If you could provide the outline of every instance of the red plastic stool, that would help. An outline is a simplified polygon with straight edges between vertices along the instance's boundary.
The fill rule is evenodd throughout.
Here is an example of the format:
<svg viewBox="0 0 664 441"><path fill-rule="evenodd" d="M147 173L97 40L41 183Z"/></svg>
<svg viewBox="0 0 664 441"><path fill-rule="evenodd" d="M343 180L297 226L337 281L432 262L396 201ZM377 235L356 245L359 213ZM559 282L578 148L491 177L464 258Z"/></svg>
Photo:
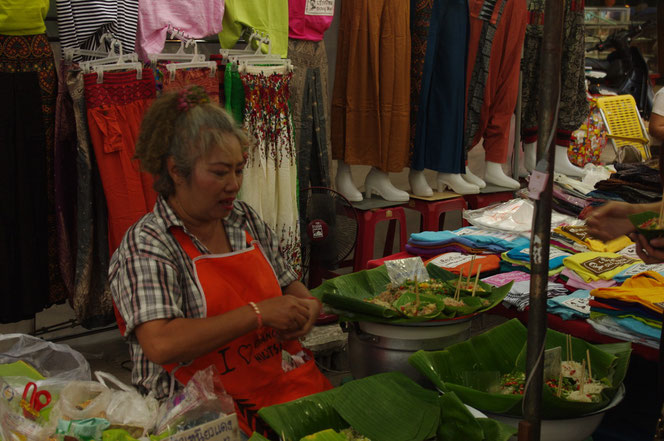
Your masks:
<svg viewBox="0 0 664 441"><path fill-rule="evenodd" d="M412 198L404 206L420 212L422 216L420 224L420 231L439 231L445 229L443 228L445 217L445 213L449 211L466 210L467 206L466 200L462 197L453 198L433 201Z"/></svg>
<svg viewBox="0 0 664 441"><path fill-rule="evenodd" d="M359 271L367 268L367 262L373 258L374 251L375 229L378 222L386 220L390 222L387 232L383 257L392 254L392 249L394 237L394 222L399 221L399 231L400 250L404 251L407 240L406 223L406 215L402 206L364 210L358 210L358 232L353 265L353 271Z"/></svg>
<svg viewBox="0 0 664 441"><path fill-rule="evenodd" d="M495 203L508 201L514 198L514 191L501 191L503 192L488 193L484 193L465 195L462 197L466 200L469 209L477 209L482 208Z"/></svg>

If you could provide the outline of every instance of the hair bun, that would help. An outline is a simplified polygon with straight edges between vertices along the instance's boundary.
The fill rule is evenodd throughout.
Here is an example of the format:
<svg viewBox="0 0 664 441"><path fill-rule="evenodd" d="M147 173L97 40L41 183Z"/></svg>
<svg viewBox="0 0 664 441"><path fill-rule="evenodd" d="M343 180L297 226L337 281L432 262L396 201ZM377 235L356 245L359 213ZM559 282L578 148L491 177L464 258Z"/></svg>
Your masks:
<svg viewBox="0 0 664 441"><path fill-rule="evenodd" d="M177 106L178 110L185 112L200 104L210 103L210 99L204 88L198 85L191 85L186 88L181 90L179 93L179 97L177 101Z"/></svg>

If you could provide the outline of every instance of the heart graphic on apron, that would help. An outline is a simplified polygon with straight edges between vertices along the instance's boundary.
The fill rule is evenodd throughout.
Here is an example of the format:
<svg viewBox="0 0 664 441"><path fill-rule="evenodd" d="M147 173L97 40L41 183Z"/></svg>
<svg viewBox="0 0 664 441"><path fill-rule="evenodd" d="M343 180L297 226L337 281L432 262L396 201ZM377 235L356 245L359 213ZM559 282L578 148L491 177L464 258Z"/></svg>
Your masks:
<svg viewBox="0 0 664 441"><path fill-rule="evenodd" d="M241 345L238 349L238 355L245 361L247 365L250 364L253 351L253 349L252 345Z"/></svg>

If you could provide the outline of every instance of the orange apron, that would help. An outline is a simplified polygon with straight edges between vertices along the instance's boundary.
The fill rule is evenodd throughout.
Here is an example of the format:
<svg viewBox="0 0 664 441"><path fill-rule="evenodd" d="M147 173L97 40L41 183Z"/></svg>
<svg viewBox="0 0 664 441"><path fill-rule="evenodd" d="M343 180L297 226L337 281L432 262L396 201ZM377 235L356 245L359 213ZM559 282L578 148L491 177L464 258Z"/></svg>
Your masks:
<svg viewBox="0 0 664 441"><path fill-rule="evenodd" d="M240 427L249 435L253 432L265 433L268 427L257 416L257 411L263 407L286 402L332 388L331 384L316 366L313 356L304 364L285 373L282 367L282 349L293 355L303 350L298 340L278 341L274 328L264 327L234 340L227 345L198 358L186 365L172 364L163 367L182 384L186 384L197 371L214 364L220 373L224 388L233 397ZM221 255L202 255L195 246L189 236L180 228L171 228L171 232L194 263L196 279L205 296L207 316L215 316L247 305L251 301L256 302L283 295L273 268L264 255L257 241L253 241L250 235L246 233L249 248Z"/></svg>

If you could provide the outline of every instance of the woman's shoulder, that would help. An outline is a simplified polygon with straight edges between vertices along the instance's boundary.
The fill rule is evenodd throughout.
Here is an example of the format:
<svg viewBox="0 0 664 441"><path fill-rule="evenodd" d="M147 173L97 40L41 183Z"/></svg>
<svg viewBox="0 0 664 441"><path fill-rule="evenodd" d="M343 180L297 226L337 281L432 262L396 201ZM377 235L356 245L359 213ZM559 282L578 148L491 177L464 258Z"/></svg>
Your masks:
<svg viewBox="0 0 664 441"><path fill-rule="evenodd" d="M172 254L173 245L173 240L163 219L157 216L153 212L149 212L140 219L127 230L115 254L117 254L119 259L124 260L131 259L132 257L151 256L157 258L169 258Z"/></svg>

